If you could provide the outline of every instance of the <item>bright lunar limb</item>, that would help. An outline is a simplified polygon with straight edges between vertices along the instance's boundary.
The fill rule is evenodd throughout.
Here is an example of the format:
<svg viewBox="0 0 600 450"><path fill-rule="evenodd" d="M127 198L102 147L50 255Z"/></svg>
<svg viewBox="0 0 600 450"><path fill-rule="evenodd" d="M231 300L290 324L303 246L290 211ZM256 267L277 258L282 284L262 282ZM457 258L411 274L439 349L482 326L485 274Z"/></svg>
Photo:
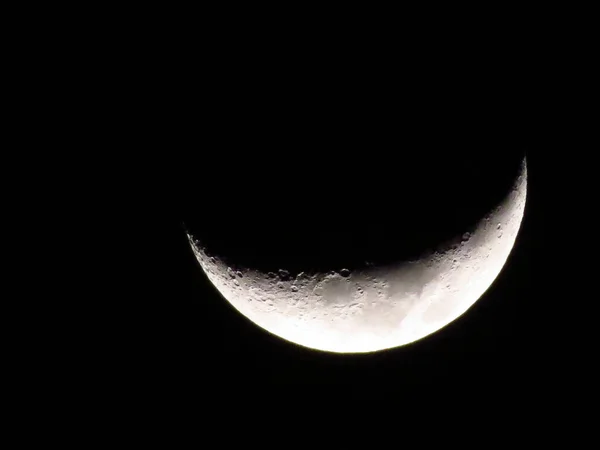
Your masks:
<svg viewBox="0 0 600 450"><path fill-rule="evenodd" d="M300 345L320 350L343 353L371 352L405 345L435 332L465 313L490 287L504 266L514 245L523 217L527 193L527 160L523 160L519 175L513 188L500 204L478 223L473 232L467 233L454 245L412 261L379 267L367 267L351 271L344 269L335 272L311 274L290 274L286 271L266 273L257 270L228 267L219 257L207 254L204 247L193 235L188 235L193 251L206 275L222 295L241 313L257 325L282 338Z"/></svg>

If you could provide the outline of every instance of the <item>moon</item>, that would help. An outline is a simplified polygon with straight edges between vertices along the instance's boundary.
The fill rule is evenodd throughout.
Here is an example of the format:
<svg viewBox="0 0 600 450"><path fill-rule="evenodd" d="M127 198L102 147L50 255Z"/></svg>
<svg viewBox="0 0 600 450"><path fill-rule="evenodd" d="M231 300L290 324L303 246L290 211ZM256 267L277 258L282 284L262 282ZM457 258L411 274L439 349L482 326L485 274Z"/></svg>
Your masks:
<svg viewBox="0 0 600 450"><path fill-rule="evenodd" d="M218 254L213 254L193 233L187 232L190 245L204 273L219 292L236 310L261 328L290 342L318 350L341 353L358 353L373 352L401 346L423 338L441 329L462 315L488 290L503 268L512 250L522 222L527 198L527 162L523 157L517 176L507 194L469 231L448 242L442 247L401 262L338 269L326 272L291 271L284 268L271 271L232 265Z"/></svg>

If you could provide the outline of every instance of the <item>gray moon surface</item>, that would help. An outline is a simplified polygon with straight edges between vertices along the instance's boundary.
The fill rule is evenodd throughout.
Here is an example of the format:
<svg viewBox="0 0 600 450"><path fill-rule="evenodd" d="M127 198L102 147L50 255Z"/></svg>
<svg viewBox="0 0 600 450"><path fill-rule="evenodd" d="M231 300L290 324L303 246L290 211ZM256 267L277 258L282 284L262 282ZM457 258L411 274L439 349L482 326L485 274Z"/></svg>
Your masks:
<svg viewBox="0 0 600 450"><path fill-rule="evenodd" d="M473 231L457 238L453 245L412 260L379 267L371 266L351 271L344 269L327 273L308 274L304 273L289 274L284 267L276 273L230 267L216 255L208 255L200 242L188 233L188 238L194 253L209 280L230 304L252 322L271 333L294 343L319 350L342 353L357 353L372 352L405 345L434 333L464 314L490 287L501 271L511 253L521 225L527 197L527 166L525 158L512 188L502 202L481 219Z"/></svg>

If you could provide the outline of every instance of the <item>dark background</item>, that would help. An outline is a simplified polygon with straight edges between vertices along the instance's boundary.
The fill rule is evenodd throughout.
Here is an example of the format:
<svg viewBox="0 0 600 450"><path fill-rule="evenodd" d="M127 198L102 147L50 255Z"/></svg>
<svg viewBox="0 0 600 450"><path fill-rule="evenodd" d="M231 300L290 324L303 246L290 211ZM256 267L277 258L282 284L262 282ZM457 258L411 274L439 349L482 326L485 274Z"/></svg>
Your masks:
<svg viewBox="0 0 600 450"><path fill-rule="evenodd" d="M390 26L366 39L360 30L307 43L307 30L281 41L276 33L255 29L239 37L224 26L216 33L201 25L181 26L180 14L167 31L161 21L146 21L149 32L138 32L126 18L123 37L105 23L93 30L83 17L70 22L80 30L60 26L43 16L53 33L28 36L32 45L25 51L13 46L20 62L10 67L21 86L7 85L19 98L11 118L25 122L18 153L42 172L33 194L49 201L42 210L16 196L23 209L32 213L33 232L26 238L35 248L22 254L34 264L20 287L40 287L42 294L23 299L24 323L8 342L19 354L18 369L27 385L16 394L44 392L56 397L49 405L51 417L67 391L89 408L91 394L107 395L110 416L133 392L138 405L154 404L159 396L185 400L199 393L188 406L203 412L202 397L220 400L231 390L286 399L297 390L280 385L326 385L322 399L362 392L385 402L390 392L425 394L436 389L486 401L495 393L516 393L515 411L532 396L552 401L589 395L596 352L594 318L594 275L586 279L581 272L595 264L581 257L596 240L580 226L593 220L597 202L566 193L577 178L595 184L569 165L589 166L576 152L593 154L594 146L576 139L595 116L584 109L596 108L584 83L593 57L578 41L592 41L536 14L526 25L529 35L505 45L514 30L503 26L493 42L466 30L460 43L454 31L437 37L425 30L398 37ZM491 198L483 187L509 178L505 168L526 150L529 168L528 203L520 234L509 261L491 288L463 317L433 335L408 346L368 355L338 355L305 349L270 335L236 313L205 279L186 241L181 221L194 215L199 224L213 224L214 240L223 223L243 233L233 241L247 243L245 257L256 254L257 242L281 251L277 243L291 234L282 231L273 239L251 239L276 217L290 229L303 230L309 221L298 213L314 206L312 201L294 201L304 195L336 198L334 212L346 210L362 194L361 209L376 203L377 223L384 232L396 223L388 217L419 209L403 227L422 235L413 243L409 234L395 233L417 248L453 227L430 225L460 199L463 212L476 212L469 187L483 203ZM461 163L474 157L486 171L468 175ZM40 280L62 258L74 266ZM543 22L557 34L551 38L528 25ZM73 200L65 208L73 219L65 221L56 206L63 199ZM66 254L63 244L74 237L78 255ZM321 206L321 212L340 225L344 217ZM260 209L252 208L248 198L269 199ZM228 221L241 209L247 213L244 221ZM21 351L19 340L31 342L32 350ZM25 28L12 36L14 42L25 38ZM431 194L448 190L447 202ZM336 173L340 160L352 170ZM6 220L23 225L24 214ZM236 403L222 402L231 416ZM371 168L367 179L352 175ZM450 190L443 179L460 182ZM438 201L430 210L426 201Z"/></svg>
<svg viewBox="0 0 600 450"><path fill-rule="evenodd" d="M577 350L567 338L578 327L565 305L571 298L556 294L569 280L554 275L562 260L553 249L554 235L548 228L566 217L558 212L566 203L557 179L566 181L557 153L564 155L570 138L563 123L566 92L557 90L553 72L537 67L535 51L515 58L508 64L482 50L460 55L453 53L416 55L401 61L375 52L363 52L359 64L352 54L334 58L273 49L262 56L249 51L186 58L186 54L164 52L156 71L114 74L120 89L112 90L108 81L97 86L111 103L104 127L123 131L103 148L132 149L122 160L124 176L135 195L123 199L122 221L132 216L131 231L113 257L125 265L126 290L117 288L97 304L110 317L99 338L106 365L97 364L112 379L133 389L179 392L238 389L253 392L279 384L327 384L361 390L366 386L385 391L420 390L428 386L449 386L475 397L499 390L542 393L549 389L564 391L563 383L577 372ZM358 241L366 218L374 217L368 236L399 237L416 252L461 228L460 217L477 216L513 178L523 152L527 153L529 173L528 201L521 230L509 261L490 289L466 314L432 336L400 348L364 355L339 355L303 348L270 335L237 313L208 282L190 250L183 227L185 219L228 252L253 264L280 265L278 258L326 266L341 262L310 256L311 237L324 235L310 214L324 215L327 237L347 226ZM346 220L344 213L356 207L362 211L357 222ZM568 247L559 237L560 252ZM265 257L265 247L275 259Z"/></svg>

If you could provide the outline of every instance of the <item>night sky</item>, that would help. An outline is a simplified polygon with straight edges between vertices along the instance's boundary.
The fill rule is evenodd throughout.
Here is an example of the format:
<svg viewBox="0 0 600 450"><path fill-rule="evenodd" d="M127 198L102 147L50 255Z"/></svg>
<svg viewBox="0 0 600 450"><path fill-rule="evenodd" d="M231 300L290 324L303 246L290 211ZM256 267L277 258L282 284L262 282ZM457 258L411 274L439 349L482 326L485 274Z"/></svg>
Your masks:
<svg viewBox="0 0 600 450"><path fill-rule="evenodd" d="M306 29L290 44L265 30L262 42L253 42L259 27L236 36L226 14L221 28L209 31L210 16L189 16L194 24L182 26L183 13L173 20L173 33L163 28L163 20L148 21L137 15L126 27L131 38L116 37L107 21L89 42L66 30L60 46L41 35L32 46L47 56L39 62L36 54L23 50L21 58L35 62L22 89L12 86L23 109L36 115L44 126L26 120L22 137L39 136L41 144L20 143L17 151L50 178L36 180L35 190L18 178L12 187L49 199L43 211L22 200L22 207L35 215L28 240L35 249L22 252L33 268L24 284L42 288L40 309L22 288L17 301L25 306L24 323L7 344L20 354L18 368L28 385L21 391L54 395L49 414L63 404L63 391L95 409L87 394L109 399L108 418L129 397L136 406L153 404L169 415L181 400L195 411L209 414L201 400L211 398L242 422L246 419L224 396L234 391L258 397L252 409L268 396L282 399L317 385L322 400L302 420L328 427L322 408L331 396L363 393L386 403L390 392L423 396L435 389L485 401L493 394L554 401L579 389L584 398L597 387L595 326L597 295L595 284L597 266L591 249L598 231L584 232L582 224L596 225L595 175L586 179L577 165L596 170L592 158L597 145L577 142L584 126L596 127L594 115L575 105L580 100L593 110L595 106L581 80L588 69L578 70L578 60L594 63L587 49L577 55L561 24L536 14L531 23L543 22L560 32L549 44L546 35L531 30L532 42L516 41L515 51L504 47L505 38L514 32L508 25L496 37L496 47L465 30L465 43L456 44L429 33L404 31L404 38L376 37L381 42L370 43L359 33L306 44ZM186 227L225 258L265 270L332 270L411 259L469 231L509 190L524 155L528 158L528 195L522 225L511 255L493 285L464 315L435 333L409 345L369 354L336 354L305 348L268 333L238 313L205 277L186 238ZM341 418L350 433L360 413L377 419L388 410L362 410ZM57 267L57 256L76 266L39 282L37 276ZM64 251L60 233L76 235L77 258ZM255 415L266 435L277 410ZM237 429L219 416L221 438L235 437ZM572 196L568 188L578 179L590 183L590 189ZM309 428L289 421L288 441ZM56 205L68 197L71 219L64 219ZM75 301L63 304L63 293L73 286ZM444 418L457 412L460 401L439 413ZM31 351L21 351L13 341L31 341ZM144 22L153 32L138 33L133 24ZM8 222L28 222L24 215L7 215ZM58 195L46 189L55 184L62 186ZM588 161L575 154L582 150L592 156ZM76 178L63 177L52 163ZM24 400L21 407L38 412ZM56 294L48 289L60 284Z"/></svg>

